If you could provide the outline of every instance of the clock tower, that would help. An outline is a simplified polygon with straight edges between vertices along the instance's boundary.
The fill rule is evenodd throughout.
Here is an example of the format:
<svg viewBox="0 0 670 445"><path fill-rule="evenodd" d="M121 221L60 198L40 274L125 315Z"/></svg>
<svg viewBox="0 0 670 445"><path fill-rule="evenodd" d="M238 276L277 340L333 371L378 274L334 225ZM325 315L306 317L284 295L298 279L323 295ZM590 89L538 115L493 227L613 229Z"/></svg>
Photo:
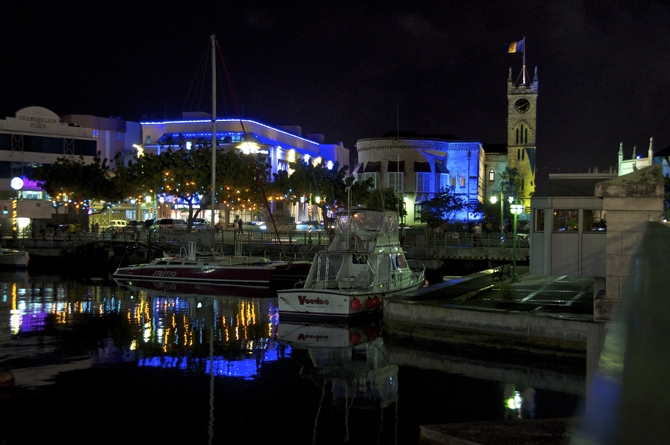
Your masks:
<svg viewBox="0 0 670 445"><path fill-rule="evenodd" d="M508 168L516 169L519 174L519 198L524 201L519 201L524 207L527 219L530 213L530 198L535 190L536 150L537 107L538 85L537 66L532 82L526 82L527 76L525 64L520 75L521 81L513 82L511 67L509 71L507 92L508 104L507 131Z"/></svg>

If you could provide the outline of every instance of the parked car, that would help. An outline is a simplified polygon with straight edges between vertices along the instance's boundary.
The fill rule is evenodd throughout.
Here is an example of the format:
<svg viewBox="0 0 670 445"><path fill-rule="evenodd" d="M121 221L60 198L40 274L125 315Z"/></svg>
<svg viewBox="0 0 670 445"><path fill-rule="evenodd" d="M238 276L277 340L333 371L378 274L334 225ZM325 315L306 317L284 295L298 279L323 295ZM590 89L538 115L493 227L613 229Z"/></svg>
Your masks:
<svg viewBox="0 0 670 445"><path fill-rule="evenodd" d="M123 230L128 225L128 221L124 220L110 220L109 225L105 226L100 226L99 230L104 231L116 231Z"/></svg>
<svg viewBox="0 0 670 445"><path fill-rule="evenodd" d="M192 229L195 230L202 230L211 228L211 223L207 220L203 218L193 218L192 223Z"/></svg>
<svg viewBox="0 0 670 445"><path fill-rule="evenodd" d="M323 222L315 221L302 221L296 223L296 230L299 231L309 231L311 226L311 231L322 231L324 228L324 224Z"/></svg>
<svg viewBox="0 0 670 445"><path fill-rule="evenodd" d="M152 231L155 232L165 229L187 229L187 223L185 220L181 219L164 218L160 218L155 220L151 228Z"/></svg>
<svg viewBox="0 0 670 445"><path fill-rule="evenodd" d="M250 221L243 224L243 230L246 231L263 231L267 230L267 226L265 222L261 221Z"/></svg>

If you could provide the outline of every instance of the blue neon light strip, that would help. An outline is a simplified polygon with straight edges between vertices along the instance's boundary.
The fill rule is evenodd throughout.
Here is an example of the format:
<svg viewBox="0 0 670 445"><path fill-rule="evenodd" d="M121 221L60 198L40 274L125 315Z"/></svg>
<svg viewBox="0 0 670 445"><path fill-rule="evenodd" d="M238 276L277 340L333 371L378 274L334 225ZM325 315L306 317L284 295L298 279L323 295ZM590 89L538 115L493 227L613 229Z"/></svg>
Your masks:
<svg viewBox="0 0 670 445"><path fill-rule="evenodd" d="M261 123L255 121L234 119L217 119L216 122L225 122L229 123L231 122L235 123L242 122L258 125L276 132L284 134L318 146L319 144L313 141L284 131ZM160 122L140 122L141 125L156 125L177 124L200 123L211 123L211 120L201 120L180 120Z"/></svg>

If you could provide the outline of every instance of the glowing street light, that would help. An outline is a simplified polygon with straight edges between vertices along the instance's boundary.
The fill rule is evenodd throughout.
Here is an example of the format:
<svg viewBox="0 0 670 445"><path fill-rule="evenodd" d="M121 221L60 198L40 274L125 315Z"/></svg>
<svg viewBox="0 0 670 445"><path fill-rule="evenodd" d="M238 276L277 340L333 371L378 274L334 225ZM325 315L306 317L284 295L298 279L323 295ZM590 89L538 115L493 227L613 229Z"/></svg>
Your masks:
<svg viewBox="0 0 670 445"><path fill-rule="evenodd" d="M503 211L504 201L502 198L502 191L501 189L500 196L500 224L501 236L502 236L504 232L503 221ZM498 201L498 198L495 194L490 197L490 202L495 205Z"/></svg>

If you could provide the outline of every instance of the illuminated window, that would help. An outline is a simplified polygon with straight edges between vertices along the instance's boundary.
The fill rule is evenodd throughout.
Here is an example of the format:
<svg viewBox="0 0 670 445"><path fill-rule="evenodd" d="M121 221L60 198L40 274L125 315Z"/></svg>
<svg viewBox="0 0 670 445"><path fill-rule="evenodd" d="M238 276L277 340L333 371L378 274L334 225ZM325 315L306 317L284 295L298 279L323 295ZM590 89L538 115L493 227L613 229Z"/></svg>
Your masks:
<svg viewBox="0 0 670 445"><path fill-rule="evenodd" d="M99 132L98 130L94 130L92 131L93 137L94 138L99 138Z"/></svg>
<svg viewBox="0 0 670 445"><path fill-rule="evenodd" d="M456 187L456 178L455 176L451 178L451 185L452 187Z"/></svg>
<svg viewBox="0 0 670 445"><path fill-rule="evenodd" d="M459 178L459 183L460 187L465 187L466 183L466 178L462 176L460 177Z"/></svg>
<svg viewBox="0 0 670 445"><path fill-rule="evenodd" d="M602 210L583 210L583 225L582 230L586 232L586 231L595 232L606 232L607 228L606 223L606 212Z"/></svg>
<svg viewBox="0 0 670 445"><path fill-rule="evenodd" d="M489 181L495 181L495 171L492 169L490 169L489 172Z"/></svg>
<svg viewBox="0 0 670 445"><path fill-rule="evenodd" d="M578 231L578 210L554 210L553 217L553 226L552 230L555 232L574 232Z"/></svg>
<svg viewBox="0 0 670 445"><path fill-rule="evenodd" d="M151 136L149 135L147 135L145 139L145 144L151 144Z"/></svg>

